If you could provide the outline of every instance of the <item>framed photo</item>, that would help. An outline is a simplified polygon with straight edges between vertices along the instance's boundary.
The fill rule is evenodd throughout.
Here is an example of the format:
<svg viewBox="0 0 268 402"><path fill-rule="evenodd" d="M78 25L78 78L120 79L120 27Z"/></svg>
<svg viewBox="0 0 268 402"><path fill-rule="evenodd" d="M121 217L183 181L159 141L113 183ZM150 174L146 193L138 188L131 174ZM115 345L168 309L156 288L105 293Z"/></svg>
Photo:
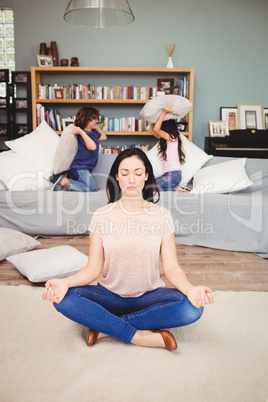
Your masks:
<svg viewBox="0 0 268 402"><path fill-rule="evenodd" d="M0 70L0 82L7 82L9 81L8 70L6 69L2 70Z"/></svg>
<svg viewBox="0 0 268 402"><path fill-rule="evenodd" d="M63 99L63 89L61 88L54 88L54 98L57 99Z"/></svg>
<svg viewBox="0 0 268 402"><path fill-rule="evenodd" d="M0 136L6 136L7 134L8 129L7 128L7 124L0 124Z"/></svg>
<svg viewBox="0 0 268 402"><path fill-rule="evenodd" d="M209 129L210 137L220 137L229 135L228 126L228 125L227 121L209 121Z"/></svg>
<svg viewBox="0 0 268 402"><path fill-rule="evenodd" d="M6 98L0 98L0 109L5 109L7 107Z"/></svg>
<svg viewBox="0 0 268 402"><path fill-rule="evenodd" d="M14 72L14 83L20 84L21 83L27 83L28 77L27 78L27 73L19 72Z"/></svg>
<svg viewBox="0 0 268 402"><path fill-rule="evenodd" d="M19 98L15 99L15 108L18 109L27 109L28 105L28 103L27 99L17 99Z"/></svg>
<svg viewBox="0 0 268 402"><path fill-rule="evenodd" d="M24 136L24 135L28 134L29 130L28 129L28 125L26 124L19 124L17 125L16 126L16 130L17 136Z"/></svg>
<svg viewBox="0 0 268 402"><path fill-rule="evenodd" d="M48 55L37 55L38 65L38 66L43 67L52 67L53 65L53 63L52 56Z"/></svg>
<svg viewBox="0 0 268 402"><path fill-rule="evenodd" d="M228 126L228 130L236 130L238 127L238 109L235 107L221 107L220 110L220 120L223 121L227 121Z"/></svg>
<svg viewBox="0 0 268 402"><path fill-rule="evenodd" d="M62 118L62 122L63 130L70 124L74 123L74 120L76 119L68 118Z"/></svg>
<svg viewBox="0 0 268 402"><path fill-rule="evenodd" d="M239 129L263 129L264 125L263 120L264 122L264 118L263 105L261 104L245 104L239 103L238 106L238 115Z"/></svg>
<svg viewBox="0 0 268 402"><path fill-rule="evenodd" d="M157 79L157 87L159 92L164 92L166 94L172 94L173 92L174 83L174 79L159 78L161 79Z"/></svg>
<svg viewBox="0 0 268 402"><path fill-rule="evenodd" d="M180 119L178 119L177 122L178 130L181 132L185 132L187 128L188 122L184 121L180 121Z"/></svg>
<svg viewBox="0 0 268 402"><path fill-rule="evenodd" d="M264 108L263 111L264 109L264 129L267 130L268 130L268 108Z"/></svg>

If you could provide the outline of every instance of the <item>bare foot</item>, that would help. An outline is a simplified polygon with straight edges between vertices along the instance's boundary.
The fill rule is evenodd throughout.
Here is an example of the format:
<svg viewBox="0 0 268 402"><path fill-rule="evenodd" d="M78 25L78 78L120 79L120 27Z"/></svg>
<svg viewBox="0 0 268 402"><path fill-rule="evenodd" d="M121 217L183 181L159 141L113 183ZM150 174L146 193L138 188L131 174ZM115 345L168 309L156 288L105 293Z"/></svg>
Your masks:
<svg viewBox="0 0 268 402"><path fill-rule="evenodd" d="M99 332L97 340L103 339L104 338L109 337L109 335L102 333Z"/></svg>
<svg viewBox="0 0 268 402"><path fill-rule="evenodd" d="M145 330L137 330L137 331L131 341L131 343L138 346L153 347L158 347L165 348L165 344L163 339L160 333L155 333L151 331Z"/></svg>
<svg viewBox="0 0 268 402"><path fill-rule="evenodd" d="M66 178L63 178L60 184L62 184L60 185L64 187L65 186L70 186L70 182L69 182L68 178L64 177Z"/></svg>

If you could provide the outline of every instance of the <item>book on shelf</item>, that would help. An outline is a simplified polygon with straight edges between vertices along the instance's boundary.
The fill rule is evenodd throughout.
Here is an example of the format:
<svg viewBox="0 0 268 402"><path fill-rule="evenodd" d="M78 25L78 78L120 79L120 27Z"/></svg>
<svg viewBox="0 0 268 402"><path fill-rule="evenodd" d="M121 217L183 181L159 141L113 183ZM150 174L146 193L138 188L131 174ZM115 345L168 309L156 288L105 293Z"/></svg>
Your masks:
<svg viewBox="0 0 268 402"><path fill-rule="evenodd" d="M153 97L157 96L157 87L133 86L97 86L90 84L86 85L78 84L59 85L55 84L53 85L40 83L38 87L38 93L39 99L55 99L55 89L62 89L62 99L75 99L118 100L148 100Z"/></svg>
<svg viewBox="0 0 268 402"><path fill-rule="evenodd" d="M37 127L44 120L46 121L48 125L56 131L60 131L63 129L62 124L62 120L60 115L56 109L52 108L46 108L42 105L40 104L36 104L37 122Z"/></svg>

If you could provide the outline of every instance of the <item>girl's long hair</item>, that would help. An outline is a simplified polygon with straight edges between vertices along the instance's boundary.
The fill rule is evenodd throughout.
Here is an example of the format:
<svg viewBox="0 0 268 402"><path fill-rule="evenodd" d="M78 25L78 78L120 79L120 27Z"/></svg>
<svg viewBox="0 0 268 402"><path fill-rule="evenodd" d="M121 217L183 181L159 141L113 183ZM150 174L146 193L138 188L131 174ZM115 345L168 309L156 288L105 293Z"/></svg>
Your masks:
<svg viewBox="0 0 268 402"><path fill-rule="evenodd" d="M182 143L176 120L172 119L171 120L163 121L162 126L161 124L161 129L167 133L168 133L171 139L175 139L178 138L178 150L179 160L181 164L185 164L185 154L182 148ZM165 159L166 161L166 155L167 143L165 139L162 138L159 140L158 153L164 161Z"/></svg>
<svg viewBox="0 0 268 402"><path fill-rule="evenodd" d="M106 186L106 190L108 198L108 203L115 202L121 198L121 190L118 183L116 179L116 175L118 175L118 169L121 162L125 159L134 156L138 157L144 164L146 173L148 174L148 178L142 191L143 198L150 202L157 203L160 198L160 193L153 173L153 169L151 164L146 154L141 150L137 148L128 148L118 154L111 168L107 181Z"/></svg>

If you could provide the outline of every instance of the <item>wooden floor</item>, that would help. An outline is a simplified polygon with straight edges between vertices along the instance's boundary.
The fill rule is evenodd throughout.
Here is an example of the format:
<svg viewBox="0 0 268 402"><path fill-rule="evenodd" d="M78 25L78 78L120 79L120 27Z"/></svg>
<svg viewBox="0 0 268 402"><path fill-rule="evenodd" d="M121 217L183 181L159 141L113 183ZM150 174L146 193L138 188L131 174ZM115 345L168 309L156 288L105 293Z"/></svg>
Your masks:
<svg viewBox="0 0 268 402"><path fill-rule="evenodd" d="M178 261L188 276L189 280L196 285L202 284L209 286L214 290L235 291L268 291L268 260L260 258L254 254L219 250L195 246L189 246L177 245L177 249ZM18 285L22 284L29 285L34 285L22 276L12 264L5 260L0 263L0 285ZM70 237L68 238L38 239L42 245L38 248L49 248L61 245L69 245L74 247L85 254L88 252L88 237Z"/></svg>

